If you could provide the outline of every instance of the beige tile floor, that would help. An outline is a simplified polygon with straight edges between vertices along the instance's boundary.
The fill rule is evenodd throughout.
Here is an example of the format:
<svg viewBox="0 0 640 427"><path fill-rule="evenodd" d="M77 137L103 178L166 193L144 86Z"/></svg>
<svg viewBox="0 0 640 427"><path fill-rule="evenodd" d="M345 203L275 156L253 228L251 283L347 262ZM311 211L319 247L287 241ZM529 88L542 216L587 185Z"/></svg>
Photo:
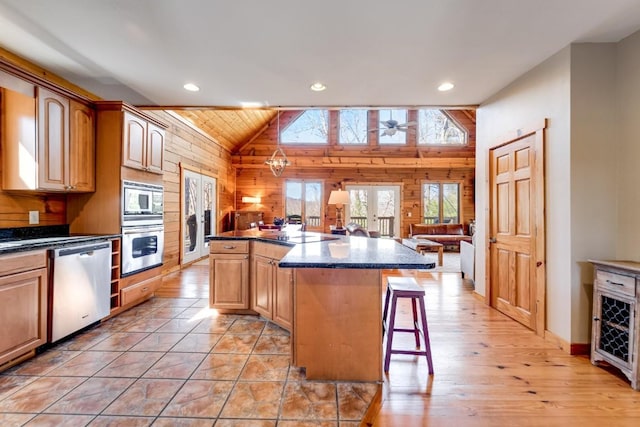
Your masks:
<svg viewBox="0 0 640 427"><path fill-rule="evenodd" d="M290 364L290 338L288 332L261 318L251 316L221 315L207 308L207 299L156 297L104 323L56 345L34 358L0 374L0 426L252 426L358 426L379 386L375 383L346 383L306 381L303 373Z"/></svg>

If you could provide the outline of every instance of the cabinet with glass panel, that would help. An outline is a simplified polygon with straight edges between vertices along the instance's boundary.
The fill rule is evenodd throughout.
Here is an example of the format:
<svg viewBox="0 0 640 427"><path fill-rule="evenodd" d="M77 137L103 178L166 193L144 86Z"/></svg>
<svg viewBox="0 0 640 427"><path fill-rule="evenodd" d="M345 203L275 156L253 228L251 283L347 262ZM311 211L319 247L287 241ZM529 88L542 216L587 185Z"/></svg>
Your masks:
<svg viewBox="0 0 640 427"><path fill-rule="evenodd" d="M590 261L595 265L594 284L594 289L591 360L593 364L598 365L605 362L617 368L630 380L632 389L640 390L640 376L638 358L640 343L638 307L640 296L640 263L624 261Z"/></svg>

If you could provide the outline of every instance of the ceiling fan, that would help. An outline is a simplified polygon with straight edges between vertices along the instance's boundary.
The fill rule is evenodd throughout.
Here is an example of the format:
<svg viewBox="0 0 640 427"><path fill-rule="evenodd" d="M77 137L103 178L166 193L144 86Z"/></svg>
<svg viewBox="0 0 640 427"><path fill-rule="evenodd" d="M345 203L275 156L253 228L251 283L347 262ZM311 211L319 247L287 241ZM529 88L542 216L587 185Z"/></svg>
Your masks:
<svg viewBox="0 0 640 427"><path fill-rule="evenodd" d="M406 132L410 126L414 126L418 122L412 121L400 124L397 120L394 120L391 116L390 119L385 121L380 122L384 127L368 130L371 132L383 131L381 135L384 136L391 136L395 135L397 131Z"/></svg>

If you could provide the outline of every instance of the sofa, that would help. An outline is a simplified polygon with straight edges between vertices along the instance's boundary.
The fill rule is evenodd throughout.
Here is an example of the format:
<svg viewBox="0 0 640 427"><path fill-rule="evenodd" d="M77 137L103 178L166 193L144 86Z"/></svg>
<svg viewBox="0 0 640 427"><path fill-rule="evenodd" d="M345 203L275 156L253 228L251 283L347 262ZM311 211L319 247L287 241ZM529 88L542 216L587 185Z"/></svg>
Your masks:
<svg viewBox="0 0 640 427"><path fill-rule="evenodd" d="M443 244L445 248L455 246L458 251L462 241L470 243L472 242L472 237L465 233L465 228L463 224L410 224L410 232L409 237L418 239L422 238Z"/></svg>

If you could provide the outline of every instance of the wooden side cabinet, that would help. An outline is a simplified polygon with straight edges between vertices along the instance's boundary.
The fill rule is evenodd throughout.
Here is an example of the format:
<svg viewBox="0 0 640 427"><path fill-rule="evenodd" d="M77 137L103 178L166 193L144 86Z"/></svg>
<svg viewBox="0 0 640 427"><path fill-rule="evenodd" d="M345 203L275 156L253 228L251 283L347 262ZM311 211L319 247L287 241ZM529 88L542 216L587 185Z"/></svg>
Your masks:
<svg viewBox="0 0 640 427"><path fill-rule="evenodd" d="M210 307L220 309L249 309L249 242L236 240L211 240L210 245Z"/></svg>
<svg viewBox="0 0 640 427"><path fill-rule="evenodd" d="M0 256L0 365L6 364L10 366L15 359L19 360L29 353L33 354L35 349L39 346L46 343L47 335L47 284L46 251L41 251L12 254Z"/></svg>
<svg viewBox="0 0 640 427"><path fill-rule="evenodd" d="M640 344L640 317L638 311L640 299L640 263L624 261L600 261L590 260L594 265L594 289L591 362L596 365L603 361L618 368L631 382L631 387L635 390L640 390L640 375L638 359Z"/></svg>

